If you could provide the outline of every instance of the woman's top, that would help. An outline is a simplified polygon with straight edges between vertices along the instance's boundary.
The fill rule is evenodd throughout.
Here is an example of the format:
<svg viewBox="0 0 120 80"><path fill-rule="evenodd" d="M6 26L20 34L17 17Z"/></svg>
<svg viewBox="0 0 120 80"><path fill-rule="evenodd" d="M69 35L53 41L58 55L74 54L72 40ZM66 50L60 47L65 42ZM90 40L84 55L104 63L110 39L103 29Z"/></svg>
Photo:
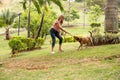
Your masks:
<svg viewBox="0 0 120 80"><path fill-rule="evenodd" d="M61 26L59 27L58 25L59 23L58 19L54 24L52 28L59 32L60 32L60 27L63 27Z"/></svg>

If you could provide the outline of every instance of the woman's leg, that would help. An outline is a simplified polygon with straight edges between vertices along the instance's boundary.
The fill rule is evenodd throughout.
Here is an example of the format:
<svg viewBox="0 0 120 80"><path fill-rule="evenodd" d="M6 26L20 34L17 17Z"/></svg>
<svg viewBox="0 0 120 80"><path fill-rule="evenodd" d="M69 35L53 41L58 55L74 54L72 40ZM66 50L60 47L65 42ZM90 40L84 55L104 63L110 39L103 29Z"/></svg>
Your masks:
<svg viewBox="0 0 120 80"><path fill-rule="evenodd" d="M54 48L56 40L55 38L55 34L53 28L52 30L51 28L50 33L52 40L51 52L54 52Z"/></svg>
<svg viewBox="0 0 120 80"><path fill-rule="evenodd" d="M63 52L62 47L62 43L63 39L62 36L61 37L59 33L58 32L55 36L59 39L59 51L62 52Z"/></svg>

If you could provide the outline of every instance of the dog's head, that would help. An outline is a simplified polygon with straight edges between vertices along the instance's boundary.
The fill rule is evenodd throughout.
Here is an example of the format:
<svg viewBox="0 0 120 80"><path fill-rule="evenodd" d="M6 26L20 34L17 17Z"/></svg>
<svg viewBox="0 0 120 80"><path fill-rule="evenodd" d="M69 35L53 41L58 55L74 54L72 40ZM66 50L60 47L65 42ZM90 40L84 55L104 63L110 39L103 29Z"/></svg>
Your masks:
<svg viewBox="0 0 120 80"><path fill-rule="evenodd" d="M75 40L79 41L80 40L78 36L73 36Z"/></svg>

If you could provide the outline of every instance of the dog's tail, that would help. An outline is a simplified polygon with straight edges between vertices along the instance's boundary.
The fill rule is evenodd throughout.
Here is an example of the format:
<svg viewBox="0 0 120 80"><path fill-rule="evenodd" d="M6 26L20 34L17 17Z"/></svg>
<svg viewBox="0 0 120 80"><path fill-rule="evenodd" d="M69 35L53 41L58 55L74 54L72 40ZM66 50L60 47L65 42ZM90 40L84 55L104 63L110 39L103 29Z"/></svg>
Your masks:
<svg viewBox="0 0 120 80"><path fill-rule="evenodd" d="M90 33L90 37L94 38L93 37L92 32L91 31L87 31Z"/></svg>
<svg viewBox="0 0 120 80"><path fill-rule="evenodd" d="M90 34L92 45L93 47L94 45L94 39L91 31L88 31Z"/></svg>

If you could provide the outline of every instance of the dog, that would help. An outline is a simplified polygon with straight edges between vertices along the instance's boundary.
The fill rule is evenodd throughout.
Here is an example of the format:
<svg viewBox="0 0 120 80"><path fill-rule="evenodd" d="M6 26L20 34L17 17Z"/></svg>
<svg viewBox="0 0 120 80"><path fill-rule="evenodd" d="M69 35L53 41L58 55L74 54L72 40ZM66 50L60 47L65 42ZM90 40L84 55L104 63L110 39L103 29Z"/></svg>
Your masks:
<svg viewBox="0 0 120 80"><path fill-rule="evenodd" d="M80 43L80 47L79 45L78 50L83 47L84 44L87 46L85 47L89 46L93 46L94 45L93 42L92 36L92 32L88 31L90 34L90 36L84 37L73 36L75 40L76 40Z"/></svg>

